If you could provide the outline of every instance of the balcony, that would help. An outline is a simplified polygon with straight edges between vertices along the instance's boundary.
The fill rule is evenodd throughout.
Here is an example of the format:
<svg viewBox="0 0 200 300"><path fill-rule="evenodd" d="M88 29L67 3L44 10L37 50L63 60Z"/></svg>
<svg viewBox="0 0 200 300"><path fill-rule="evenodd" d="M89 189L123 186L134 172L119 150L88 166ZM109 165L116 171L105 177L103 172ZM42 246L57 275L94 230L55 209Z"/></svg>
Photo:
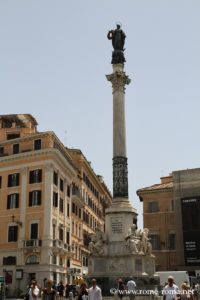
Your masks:
<svg viewBox="0 0 200 300"><path fill-rule="evenodd" d="M85 205L85 203L81 193L81 190L75 185L73 185L72 188L72 197L73 199L78 201L79 202L83 205Z"/></svg>
<svg viewBox="0 0 200 300"><path fill-rule="evenodd" d="M26 253L31 252L40 252L41 250L42 244L42 240L38 239L31 239L29 240L24 240L23 243L24 252Z"/></svg>
<svg viewBox="0 0 200 300"><path fill-rule="evenodd" d="M54 249L52 249L54 253L58 253L62 255L71 256L73 255L73 251L71 246L66 243L65 243L61 240L56 239L52 241L52 248Z"/></svg>

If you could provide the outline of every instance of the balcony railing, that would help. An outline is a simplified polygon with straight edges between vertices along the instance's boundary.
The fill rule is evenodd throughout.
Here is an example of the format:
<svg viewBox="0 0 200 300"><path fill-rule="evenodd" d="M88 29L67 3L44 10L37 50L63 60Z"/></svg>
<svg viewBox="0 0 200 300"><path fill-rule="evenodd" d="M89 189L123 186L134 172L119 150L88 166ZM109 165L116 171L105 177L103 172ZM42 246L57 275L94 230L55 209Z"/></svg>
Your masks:
<svg viewBox="0 0 200 300"><path fill-rule="evenodd" d="M58 249L59 250L63 250L67 252L73 252L72 250L72 246L71 246L66 243L65 243L61 240L56 239L54 240L53 241L53 246L54 250Z"/></svg>
<svg viewBox="0 0 200 300"><path fill-rule="evenodd" d="M25 240L24 242L24 246L25 248L34 247L41 247L42 245L42 240L38 239L31 239L29 240Z"/></svg>
<svg viewBox="0 0 200 300"><path fill-rule="evenodd" d="M81 202L84 202L84 199L79 188L75 186L73 186L72 189L72 196L74 196L78 198Z"/></svg>

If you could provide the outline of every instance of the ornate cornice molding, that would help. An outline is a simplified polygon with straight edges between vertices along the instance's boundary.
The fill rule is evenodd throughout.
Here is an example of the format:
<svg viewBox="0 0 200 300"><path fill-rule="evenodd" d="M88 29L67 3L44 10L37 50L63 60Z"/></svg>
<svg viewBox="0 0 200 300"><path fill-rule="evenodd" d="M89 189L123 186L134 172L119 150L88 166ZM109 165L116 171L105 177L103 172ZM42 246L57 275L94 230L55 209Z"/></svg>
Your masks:
<svg viewBox="0 0 200 300"><path fill-rule="evenodd" d="M45 159L42 161L40 161L41 164L45 162L47 160L49 160L48 155L52 155L53 154L60 158L62 162L62 167L64 163L73 176L76 175L76 171L68 161L69 160L65 159L58 149L54 148L50 148L46 149L38 150L27 152L21 153L13 155L5 156L0 158L0 163L15 162L25 159L27 160L34 157L37 158L42 157L40 156L45 156ZM7 167L2 167L1 170L9 168ZM29 165L29 162L25 164L28 168ZM19 164L16 168L22 168ZM13 169L13 164L12 167Z"/></svg>

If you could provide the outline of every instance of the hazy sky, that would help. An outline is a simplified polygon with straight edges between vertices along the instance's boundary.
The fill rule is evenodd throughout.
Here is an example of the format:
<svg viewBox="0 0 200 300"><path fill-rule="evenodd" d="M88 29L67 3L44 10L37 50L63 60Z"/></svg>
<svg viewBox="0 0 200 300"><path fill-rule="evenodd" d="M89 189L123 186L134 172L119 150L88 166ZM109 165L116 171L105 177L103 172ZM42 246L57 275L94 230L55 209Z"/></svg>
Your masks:
<svg viewBox="0 0 200 300"><path fill-rule="evenodd" d="M200 0L133 0L125 1L103 0L99 1L85 0L53 0L0 0L0 101L1 105L0 114L23 113L30 113L38 120L38 131L53 131L69 147L80 148L92 165L96 173L103 175L108 186L112 190L112 94L111 85L104 76L112 72L111 58L112 48L111 41L107 40L107 31L115 27L116 21L120 21L127 36L125 48L126 65L125 69L132 81L126 90L127 143L129 166L129 189L130 199L140 215L139 223L142 227L142 207L136 194L137 189L159 182L161 176L168 175L172 170L200 167L200 41Z"/></svg>

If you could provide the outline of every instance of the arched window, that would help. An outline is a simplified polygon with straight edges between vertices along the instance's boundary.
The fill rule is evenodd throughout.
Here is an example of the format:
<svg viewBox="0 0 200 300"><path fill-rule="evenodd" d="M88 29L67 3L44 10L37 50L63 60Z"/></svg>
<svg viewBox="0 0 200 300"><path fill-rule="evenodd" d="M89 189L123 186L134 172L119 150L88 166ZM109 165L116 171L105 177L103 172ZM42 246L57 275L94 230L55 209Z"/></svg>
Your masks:
<svg viewBox="0 0 200 300"><path fill-rule="evenodd" d="M29 256L28 256L26 260L26 264L38 264L39 262L39 260L37 256L35 255L31 255Z"/></svg>

